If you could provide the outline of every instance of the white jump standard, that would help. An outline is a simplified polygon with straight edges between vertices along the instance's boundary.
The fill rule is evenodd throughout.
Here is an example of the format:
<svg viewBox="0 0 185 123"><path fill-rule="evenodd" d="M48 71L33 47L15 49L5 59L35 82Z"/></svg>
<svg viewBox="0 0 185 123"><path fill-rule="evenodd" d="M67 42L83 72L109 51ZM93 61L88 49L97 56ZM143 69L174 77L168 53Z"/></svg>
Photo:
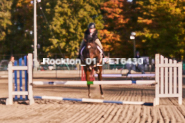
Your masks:
<svg viewBox="0 0 185 123"><path fill-rule="evenodd" d="M32 77L32 68L33 64L32 59L32 55L30 52L28 55L27 66L13 66L11 62L8 65L8 89L9 93L8 94L8 98L6 100L6 105L10 105L13 104L13 96L16 95L28 95L29 104L32 105L30 104L34 104L33 93L33 91L32 86L29 85L33 82ZM28 76L27 84L25 81L25 85L27 85L28 90L23 91L19 90L21 91L13 91L13 71L17 71L15 70L25 70L27 72Z"/></svg>

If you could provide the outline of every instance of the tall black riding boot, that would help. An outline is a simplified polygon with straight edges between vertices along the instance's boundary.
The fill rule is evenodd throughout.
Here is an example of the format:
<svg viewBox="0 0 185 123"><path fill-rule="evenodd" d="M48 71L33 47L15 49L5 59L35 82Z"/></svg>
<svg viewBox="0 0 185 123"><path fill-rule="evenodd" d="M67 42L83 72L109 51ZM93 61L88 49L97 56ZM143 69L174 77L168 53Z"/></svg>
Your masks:
<svg viewBox="0 0 185 123"><path fill-rule="evenodd" d="M80 59L81 57L81 52L80 54L81 48L79 51L78 57L76 58Z"/></svg>
<svg viewBox="0 0 185 123"><path fill-rule="evenodd" d="M105 57L103 48L102 51L103 59Z"/></svg>

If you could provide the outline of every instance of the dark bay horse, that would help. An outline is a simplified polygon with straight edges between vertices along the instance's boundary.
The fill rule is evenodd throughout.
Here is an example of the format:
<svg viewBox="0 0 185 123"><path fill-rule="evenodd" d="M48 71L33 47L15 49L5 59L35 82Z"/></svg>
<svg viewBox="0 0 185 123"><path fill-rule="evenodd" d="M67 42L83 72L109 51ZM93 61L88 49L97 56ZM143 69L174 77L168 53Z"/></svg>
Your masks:
<svg viewBox="0 0 185 123"><path fill-rule="evenodd" d="M84 67L84 72L86 76L86 81L89 81L90 79L89 75L93 74L93 69L97 72L98 76L98 80L101 81L102 79L102 54L101 50L97 45L96 43L92 42L86 42L86 45L82 48L81 53L81 58L82 64L87 65L85 66ZM90 88L90 84L86 85L88 86L88 95L89 99L91 97ZM104 97L103 94L102 86L100 85L99 84L100 89L100 93L102 98ZM91 59L91 64L87 64L86 61L88 60ZM92 60L93 59L95 60Z"/></svg>

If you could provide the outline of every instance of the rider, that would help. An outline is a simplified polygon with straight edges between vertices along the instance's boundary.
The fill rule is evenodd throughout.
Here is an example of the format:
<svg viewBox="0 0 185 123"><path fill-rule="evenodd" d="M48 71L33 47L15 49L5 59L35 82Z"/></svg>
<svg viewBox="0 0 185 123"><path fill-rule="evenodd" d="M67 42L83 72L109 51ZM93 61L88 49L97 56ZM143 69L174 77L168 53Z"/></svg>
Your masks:
<svg viewBox="0 0 185 123"><path fill-rule="evenodd" d="M103 53L103 47L99 39L98 38L97 34L98 34L97 30L96 29L95 23L91 23L88 25L88 29L87 29L84 34L84 38L82 42L81 42L78 58L82 57L81 56L80 52L81 50L85 45L86 41L90 41L90 40L94 41L101 49ZM105 55L103 54L102 54L103 56Z"/></svg>

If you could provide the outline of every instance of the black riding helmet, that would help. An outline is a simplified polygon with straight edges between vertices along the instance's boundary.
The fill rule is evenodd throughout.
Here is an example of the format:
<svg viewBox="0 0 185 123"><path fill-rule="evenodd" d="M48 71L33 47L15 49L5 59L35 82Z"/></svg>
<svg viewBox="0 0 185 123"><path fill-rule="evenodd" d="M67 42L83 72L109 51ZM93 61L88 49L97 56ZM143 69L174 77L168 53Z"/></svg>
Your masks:
<svg viewBox="0 0 185 123"><path fill-rule="evenodd" d="M91 23L88 25L88 29L91 29L96 28L95 25L95 23Z"/></svg>

